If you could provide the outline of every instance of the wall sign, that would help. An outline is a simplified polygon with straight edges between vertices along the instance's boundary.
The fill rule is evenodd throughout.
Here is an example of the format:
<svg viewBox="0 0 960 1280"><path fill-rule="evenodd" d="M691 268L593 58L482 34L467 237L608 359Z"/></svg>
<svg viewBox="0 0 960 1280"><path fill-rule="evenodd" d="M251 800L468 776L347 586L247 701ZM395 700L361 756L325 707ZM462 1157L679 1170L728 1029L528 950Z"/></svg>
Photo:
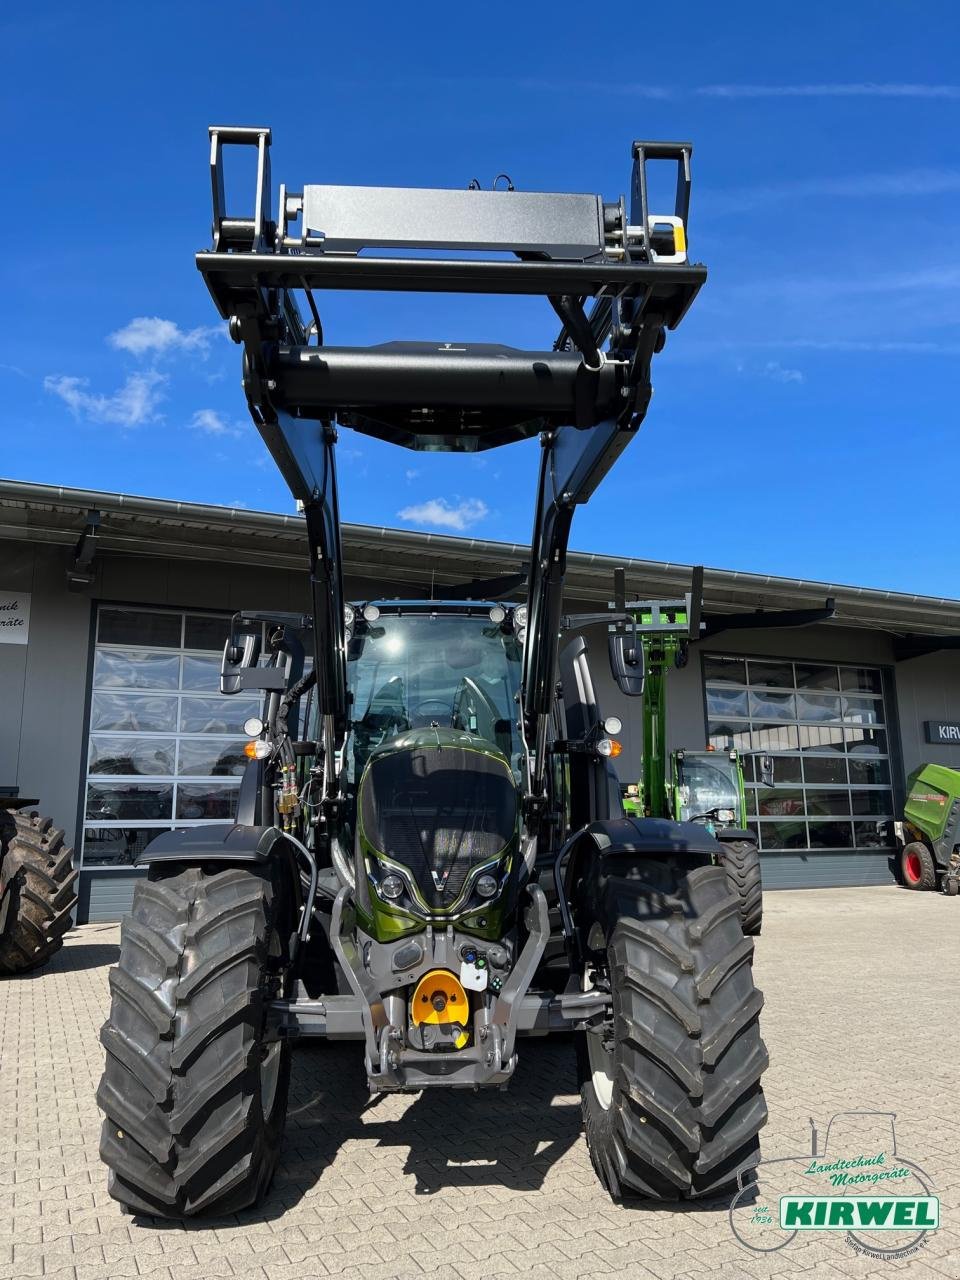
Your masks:
<svg viewBox="0 0 960 1280"><path fill-rule="evenodd" d="M960 746L960 722L924 721L925 739L928 743L945 744Z"/></svg>
<svg viewBox="0 0 960 1280"><path fill-rule="evenodd" d="M17 644L24 645L28 643L31 594L27 592L0 591L0 644Z"/></svg>

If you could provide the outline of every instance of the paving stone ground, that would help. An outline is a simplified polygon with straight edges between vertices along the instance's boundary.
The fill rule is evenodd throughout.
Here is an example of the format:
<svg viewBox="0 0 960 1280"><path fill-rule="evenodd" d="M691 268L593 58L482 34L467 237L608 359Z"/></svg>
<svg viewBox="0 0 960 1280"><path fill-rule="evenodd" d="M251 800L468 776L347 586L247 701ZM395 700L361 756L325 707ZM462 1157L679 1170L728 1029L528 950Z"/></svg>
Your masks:
<svg viewBox="0 0 960 1280"><path fill-rule="evenodd" d="M93 1096L103 1063L97 1034L108 1007L107 969L117 958L119 928L91 925L74 930L56 961L36 975L0 981L0 1280L36 1276L66 1280L143 1277L183 1280L246 1277L270 1280L331 1276L383 1280L419 1276L468 1280L519 1275L548 1278L621 1276L665 1280L699 1277L960 1277L960 1120L957 1085L960 1062L960 900L884 887L769 893L754 967L767 1001L762 1023L772 1062L765 1082L771 1118L763 1137L765 1161L811 1152L810 1118L815 1119L822 1147L829 1117L847 1111L895 1112L897 1151L921 1169L942 1201L942 1227L904 1262L856 1255L840 1234L807 1234L773 1254L748 1251L731 1233L728 1199L695 1207L613 1205L595 1179L582 1135L570 1040L522 1041L521 1066L509 1093L367 1097L357 1044L298 1049L282 1163L269 1199L259 1211L210 1222L171 1224L124 1216L107 1194L97 1148L100 1119ZM876 1116L837 1120L828 1140L828 1154L891 1149L890 1120ZM771 1167L763 1199L799 1187L782 1182L789 1163ZM742 1225L753 1209L735 1214Z"/></svg>

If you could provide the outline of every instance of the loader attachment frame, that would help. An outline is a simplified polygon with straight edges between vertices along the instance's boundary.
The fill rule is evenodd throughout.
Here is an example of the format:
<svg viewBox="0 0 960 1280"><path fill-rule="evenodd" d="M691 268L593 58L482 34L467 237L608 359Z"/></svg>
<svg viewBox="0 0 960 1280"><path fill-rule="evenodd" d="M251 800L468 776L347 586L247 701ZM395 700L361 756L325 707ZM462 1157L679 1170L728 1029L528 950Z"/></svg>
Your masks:
<svg viewBox="0 0 960 1280"><path fill-rule="evenodd" d="M706 277L705 267L687 261L691 145L634 142L630 215L624 198L501 190L438 190L310 185L293 194L281 185L276 218L270 206L270 129L213 126L209 131L214 245L196 263L233 339L244 347L243 381L252 417L304 514L310 550L317 694L328 761L342 744L347 720L342 572L335 458L338 425L416 450L474 452L540 435L542 448L527 595L528 621L522 680L522 719L529 760L525 801L532 817L543 802L547 723L553 699L567 546L572 519L637 432L651 399L651 359L684 316ZM326 346L316 295L325 289L542 295L563 323L558 335L535 352L482 344L401 342L365 348ZM256 149L253 212L239 218L228 213L222 154L226 146ZM664 160L677 166L675 208L662 214L649 208L647 164ZM305 296L312 321L303 318L296 294Z"/></svg>

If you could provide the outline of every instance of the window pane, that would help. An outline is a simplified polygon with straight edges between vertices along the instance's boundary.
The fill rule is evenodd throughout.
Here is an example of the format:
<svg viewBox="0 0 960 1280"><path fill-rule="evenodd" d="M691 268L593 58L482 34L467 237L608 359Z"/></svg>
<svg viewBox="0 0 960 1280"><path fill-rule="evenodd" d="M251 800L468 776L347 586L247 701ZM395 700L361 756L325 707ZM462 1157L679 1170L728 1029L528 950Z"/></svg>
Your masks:
<svg viewBox="0 0 960 1280"><path fill-rule="evenodd" d="M892 834L889 829L889 822L854 822L855 843L857 848L892 848Z"/></svg>
<svg viewBox="0 0 960 1280"><path fill-rule="evenodd" d="M801 749L805 751L824 751L833 750L841 753L844 748L844 734L842 726L812 725L802 725L799 729L799 740Z"/></svg>
<svg viewBox="0 0 960 1280"><path fill-rule="evenodd" d="M730 687L724 687L708 686L706 696L708 716L728 716L745 718L748 714L748 699L746 691Z"/></svg>
<svg viewBox="0 0 960 1280"><path fill-rule="evenodd" d="M880 814L889 815L893 813L892 792L885 790L855 790L851 792L852 806L854 814Z"/></svg>
<svg viewBox="0 0 960 1280"><path fill-rule="evenodd" d="M875 669L850 667L840 669L841 685L844 690L882 693L881 672Z"/></svg>
<svg viewBox="0 0 960 1280"><path fill-rule="evenodd" d="M748 814L753 815L757 814L758 810L758 793L756 788L747 786L745 789L745 799Z"/></svg>
<svg viewBox="0 0 960 1280"><path fill-rule="evenodd" d="M793 725L760 724L754 723L752 727L751 738L751 749L759 752L793 750L798 748L797 726Z"/></svg>
<svg viewBox="0 0 960 1280"><path fill-rule="evenodd" d="M791 662L769 662L750 660L748 667L749 673L749 680L752 685L768 686L792 689L794 686L793 667Z"/></svg>
<svg viewBox="0 0 960 1280"><path fill-rule="evenodd" d="M230 619L225 617L211 617L192 615L187 615L185 622L185 637L184 648L189 649L211 650L221 655L229 633Z"/></svg>
<svg viewBox="0 0 960 1280"><path fill-rule="evenodd" d="M852 823L840 821L830 822L822 822L812 821L808 824L810 848L853 848Z"/></svg>
<svg viewBox="0 0 960 1280"><path fill-rule="evenodd" d="M845 731L848 752L852 754L869 755L874 754L887 755L887 737L885 731L868 726L847 725Z"/></svg>
<svg viewBox="0 0 960 1280"><path fill-rule="evenodd" d="M802 817L804 813L803 793L801 789L778 787L774 788L758 788L756 793L759 816L772 817Z"/></svg>
<svg viewBox="0 0 960 1280"><path fill-rule="evenodd" d="M182 687L186 690L197 690L219 694L219 684L221 661L220 657L199 657L183 656L183 668Z"/></svg>
<svg viewBox="0 0 960 1280"><path fill-rule="evenodd" d="M137 827L107 828L87 827L84 832L83 855L83 866L130 865L153 839L169 828L155 827L147 828Z"/></svg>
<svg viewBox="0 0 960 1280"><path fill-rule="evenodd" d="M841 721L841 700L839 695L835 696L799 692L796 699L797 707L797 717L801 720L826 721Z"/></svg>
<svg viewBox="0 0 960 1280"><path fill-rule="evenodd" d="M156 613L147 611L102 608L99 612L98 643L103 644L115 644L138 645L146 647L179 647L181 642L181 615L177 613Z"/></svg>
<svg viewBox="0 0 960 1280"><path fill-rule="evenodd" d="M847 761L840 755L832 757L805 756L804 761L804 774L807 784L845 784L847 780Z"/></svg>
<svg viewBox="0 0 960 1280"><path fill-rule="evenodd" d="M775 784L790 783L799 783L801 779L801 757L795 756L776 755L773 760L774 772L774 780Z"/></svg>
<svg viewBox="0 0 960 1280"><path fill-rule="evenodd" d="M225 784L181 784L177 787L177 818L195 820L230 820L235 817L239 787Z"/></svg>
<svg viewBox="0 0 960 1280"><path fill-rule="evenodd" d="M748 752L751 748L751 741L748 723L741 723L717 721L709 721L708 744L719 750L735 748L742 754Z"/></svg>
<svg viewBox="0 0 960 1280"><path fill-rule="evenodd" d="M844 720L861 725L883 723L884 715L882 700L865 697L851 696L844 696L843 700L844 708Z"/></svg>
<svg viewBox="0 0 960 1280"><path fill-rule="evenodd" d="M889 762L884 759L868 757L850 759L849 764L851 784L878 785L889 785L890 781Z"/></svg>
<svg viewBox="0 0 960 1280"><path fill-rule="evenodd" d="M808 815L826 816L831 815L849 815L851 810L850 803L850 793L846 788L831 790L808 789L805 794L807 811Z"/></svg>
<svg viewBox="0 0 960 1280"><path fill-rule="evenodd" d="M93 680L94 687L106 687L148 689L177 689L179 681L179 656L173 655L150 653L133 650L121 651L100 650L96 653Z"/></svg>
<svg viewBox="0 0 960 1280"><path fill-rule="evenodd" d="M91 706L91 731L108 730L130 732L175 732L177 725L177 697L102 693L93 694Z"/></svg>
<svg viewBox="0 0 960 1280"><path fill-rule="evenodd" d="M796 719L795 697L793 693L772 693L751 691L749 697L751 718Z"/></svg>
<svg viewBox="0 0 960 1280"><path fill-rule="evenodd" d="M720 656L706 656L704 660L704 671L705 679L712 683L732 683L742 685L746 683L746 665L744 660L739 658L728 658Z"/></svg>
<svg viewBox="0 0 960 1280"><path fill-rule="evenodd" d="M86 818L100 821L147 820L169 820L172 816L173 785L157 783L151 784L97 783L87 785Z"/></svg>
<svg viewBox="0 0 960 1280"><path fill-rule="evenodd" d="M109 737L100 735L91 737L89 753L89 773L94 774L164 776L174 773L175 740L144 737Z"/></svg>
<svg viewBox="0 0 960 1280"><path fill-rule="evenodd" d="M180 730L185 733L240 734L244 723L250 717L260 715L261 701L258 697L218 696L209 698L199 697L184 697L181 703Z"/></svg>
<svg viewBox="0 0 960 1280"><path fill-rule="evenodd" d="M814 689L835 690L839 688L837 667L833 666L823 666L797 663L796 668L796 679L798 688L805 689Z"/></svg>
<svg viewBox="0 0 960 1280"><path fill-rule="evenodd" d="M807 847L806 823L802 821L779 821L761 820L758 824L762 850L787 849L803 849Z"/></svg>
<svg viewBox="0 0 960 1280"><path fill-rule="evenodd" d="M200 739L181 739L178 769L179 775L209 776L242 775L248 760L243 751L245 739L223 741Z"/></svg>

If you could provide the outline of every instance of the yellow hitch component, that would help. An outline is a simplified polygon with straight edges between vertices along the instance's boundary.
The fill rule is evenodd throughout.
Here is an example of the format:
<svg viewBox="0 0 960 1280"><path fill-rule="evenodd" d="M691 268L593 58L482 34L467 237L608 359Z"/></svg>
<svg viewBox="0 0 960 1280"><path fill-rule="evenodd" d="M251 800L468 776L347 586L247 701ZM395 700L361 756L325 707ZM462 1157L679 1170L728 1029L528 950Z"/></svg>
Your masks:
<svg viewBox="0 0 960 1280"><path fill-rule="evenodd" d="M685 230L682 222L678 221L674 228L674 236L675 252L678 254L686 254L686 243Z"/></svg>
<svg viewBox="0 0 960 1280"><path fill-rule="evenodd" d="M463 1048L468 1042L469 1036L466 1029L469 1024L470 1012L468 998L460 982L452 972L442 969L434 969L423 976L415 988L411 1003L411 1017L414 1025L431 1024L440 1026L456 1023L461 1025L464 1029L454 1042L457 1049Z"/></svg>

